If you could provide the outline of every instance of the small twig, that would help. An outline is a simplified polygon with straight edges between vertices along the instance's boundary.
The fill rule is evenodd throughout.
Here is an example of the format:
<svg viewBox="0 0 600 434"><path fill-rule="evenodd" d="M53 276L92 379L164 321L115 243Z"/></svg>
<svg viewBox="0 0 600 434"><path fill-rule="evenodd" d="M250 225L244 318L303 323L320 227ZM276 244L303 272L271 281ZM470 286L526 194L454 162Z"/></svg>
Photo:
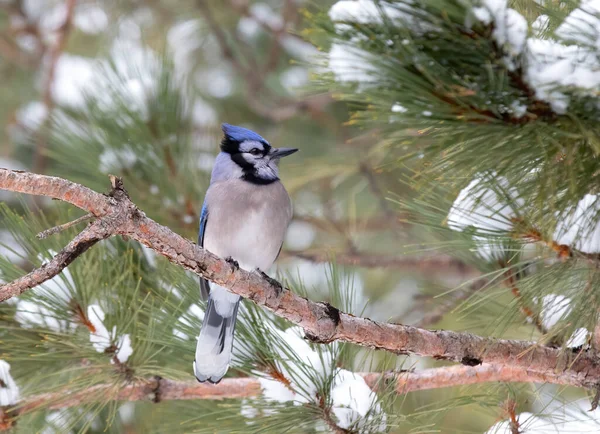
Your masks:
<svg viewBox="0 0 600 434"><path fill-rule="evenodd" d="M78 257L99 241L112 235L103 225L96 221L78 235L62 250L47 263L25 275L11 282L0 286L0 302L21 294L27 290L37 286L49 280L58 274Z"/></svg>
<svg viewBox="0 0 600 434"><path fill-rule="evenodd" d="M512 267L505 272L506 278L505 283L507 287L511 290L511 292L516 299L519 305L521 312L530 320L531 320L540 333L544 335L548 333L548 331L541 321L540 315L533 311L526 303L519 289L516 284L517 279L514 271ZM507 264L501 263L500 265L504 268Z"/></svg>
<svg viewBox="0 0 600 434"><path fill-rule="evenodd" d="M516 401L510 398L504 403L504 409L508 416L511 434L520 434L520 425L516 413Z"/></svg>
<svg viewBox="0 0 600 434"><path fill-rule="evenodd" d="M47 111L45 123L46 124L54 107L54 100L52 94L52 89L54 82L58 60L65 48L72 24L72 21L77 0L66 0L66 12L64 21L61 26L57 29L58 35L55 44L49 48L49 59L48 68L44 82L42 99ZM44 128L40 126L38 137L33 166L35 171L42 173L45 171L46 163L46 150L48 143Z"/></svg>
<svg viewBox="0 0 600 434"><path fill-rule="evenodd" d="M44 239L48 237L61 232L78 224L88 220L94 218L93 214L89 213L72 221L50 228L39 233L35 236L39 239Z"/></svg>
<svg viewBox="0 0 600 434"><path fill-rule="evenodd" d="M395 213L391 209L383 191L381 189L379 185L371 167L366 163L364 162L359 165L360 172L364 175L367 180L370 189L374 196L378 199L381 209L386 216L391 219L395 219Z"/></svg>

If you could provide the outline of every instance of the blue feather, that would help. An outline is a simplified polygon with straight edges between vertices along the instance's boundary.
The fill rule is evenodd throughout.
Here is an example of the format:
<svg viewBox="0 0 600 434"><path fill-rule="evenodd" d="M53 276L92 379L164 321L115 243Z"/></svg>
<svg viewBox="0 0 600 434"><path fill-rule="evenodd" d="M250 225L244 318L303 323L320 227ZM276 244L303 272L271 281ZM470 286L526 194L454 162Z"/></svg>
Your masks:
<svg viewBox="0 0 600 434"><path fill-rule="evenodd" d="M240 143L248 140L261 142L268 143L263 137L256 133L248 129L242 127L236 126L231 125L226 123L222 123L222 128L224 135L234 141Z"/></svg>
<svg viewBox="0 0 600 434"><path fill-rule="evenodd" d="M199 246L203 247L204 240L204 236L208 219L208 208L206 202L204 202L201 212L200 219L200 223L198 241ZM201 296L203 300L207 301L210 291L210 287L208 281L200 277L200 282Z"/></svg>

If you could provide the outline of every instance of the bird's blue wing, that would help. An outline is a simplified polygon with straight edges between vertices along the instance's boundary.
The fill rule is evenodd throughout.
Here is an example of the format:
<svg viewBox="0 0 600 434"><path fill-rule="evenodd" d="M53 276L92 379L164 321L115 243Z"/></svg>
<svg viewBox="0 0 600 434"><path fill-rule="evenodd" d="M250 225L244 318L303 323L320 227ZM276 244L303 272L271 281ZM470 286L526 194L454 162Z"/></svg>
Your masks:
<svg viewBox="0 0 600 434"><path fill-rule="evenodd" d="M204 243L204 237L207 223L208 219L208 207L205 201L202 208L200 218L200 223L198 241L198 245L203 247ZM200 280L200 284L201 296L204 301L207 301L209 296L210 290L209 282L201 277Z"/></svg>

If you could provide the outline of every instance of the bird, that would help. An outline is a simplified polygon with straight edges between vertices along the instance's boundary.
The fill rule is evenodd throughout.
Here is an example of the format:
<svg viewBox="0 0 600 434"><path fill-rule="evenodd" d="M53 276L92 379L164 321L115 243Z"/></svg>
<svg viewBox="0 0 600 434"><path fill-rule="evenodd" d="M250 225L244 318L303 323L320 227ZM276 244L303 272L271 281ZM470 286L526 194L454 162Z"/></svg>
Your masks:
<svg viewBox="0 0 600 434"><path fill-rule="evenodd" d="M289 195L280 180L278 166L281 158L297 152L296 148L272 147L267 140L249 129L224 123L222 129L224 135L220 145L220 152L216 157L201 213L198 244L212 253L238 263L240 268L250 271L264 272L270 268L280 253L288 226L292 217L292 204ZM218 383L227 372L231 359L236 318L241 297L220 286L200 278L200 290L202 299L207 301L205 314L197 343L193 368L195 376L199 382Z"/></svg>

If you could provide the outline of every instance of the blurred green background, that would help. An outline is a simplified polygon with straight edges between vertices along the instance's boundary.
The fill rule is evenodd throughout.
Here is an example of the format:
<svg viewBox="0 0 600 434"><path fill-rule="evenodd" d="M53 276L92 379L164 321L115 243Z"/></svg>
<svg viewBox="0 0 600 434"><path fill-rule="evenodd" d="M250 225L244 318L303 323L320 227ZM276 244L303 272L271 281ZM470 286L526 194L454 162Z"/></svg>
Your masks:
<svg viewBox="0 0 600 434"><path fill-rule="evenodd" d="M435 251L441 237L424 224L412 224L397 204L418 196L405 180L421 167L418 161L397 162L401 151L382 146L382 130L361 128L348 119L354 107L343 102L315 76L323 74L330 40L315 24L315 17L324 16L332 2L223 0L219 1L165 0L98 1L0 0L0 166L65 177L99 191L108 191L108 173L122 176L133 201L152 218L191 239L196 239L199 213L221 137L220 122L251 127L275 146L298 147L301 151L281 165L282 180L293 197L295 215L274 274L303 284L312 300L331 301L331 275L341 276L341 292L352 286L358 312L371 319L490 334L490 318L497 318L513 300L508 290L498 291L487 305L467 314L446 300L461 291L459 302L471 295L470 281L478 276L472 257L457 250L455 258ZM393 400L389 430L396 433L437 432L481 433L506 415L501 404L509 397L523 396L519 401L520 411L543 411L554 395L581 396L555 387L489 385L411 393ZM236 419L227 426L227 415L239 413L239 403L132 403L98 413L82 407L78 429L94 432L231 432L251 429ZM156 257L121 241L118 258L112 258L110 245L75 264L73 290L83 299L94 297L96 283L103 286L107 298L161 281L186 290L193 300L196 281L179 276L167 263L145 269ZM6 206L0 226L0 241L11 264L5 264L5 279L35 265L36 244L59 250L69 236L38 243L34 229L7 230L18 221L9 209L19 214L33 213L25 223L40 229L79 215L76 210L47 201L0 193ZM25 391L42 391L43 378L31 377L41 362L27 357L39 350L37 337L24 334L15 324L13 309L5 306L0 311L0 357L12 358L15 378ZM367 371L376 362L379 369L420 369L444 363L405 356L391 357L361 349L345 364L356 371ZM178 344L162 359L147 359L184 380L193 345ZM15 428L19 432L65 432L52 424L53 412L35 414ZM516 319L503 325L504 337L530 339L534 333L531 326ZM441 193L439 208L447 211L458 190ZM418 138L420 132L406 128L404 134ZM154 335L147 340L155 344L161 341Z"/></svg>

